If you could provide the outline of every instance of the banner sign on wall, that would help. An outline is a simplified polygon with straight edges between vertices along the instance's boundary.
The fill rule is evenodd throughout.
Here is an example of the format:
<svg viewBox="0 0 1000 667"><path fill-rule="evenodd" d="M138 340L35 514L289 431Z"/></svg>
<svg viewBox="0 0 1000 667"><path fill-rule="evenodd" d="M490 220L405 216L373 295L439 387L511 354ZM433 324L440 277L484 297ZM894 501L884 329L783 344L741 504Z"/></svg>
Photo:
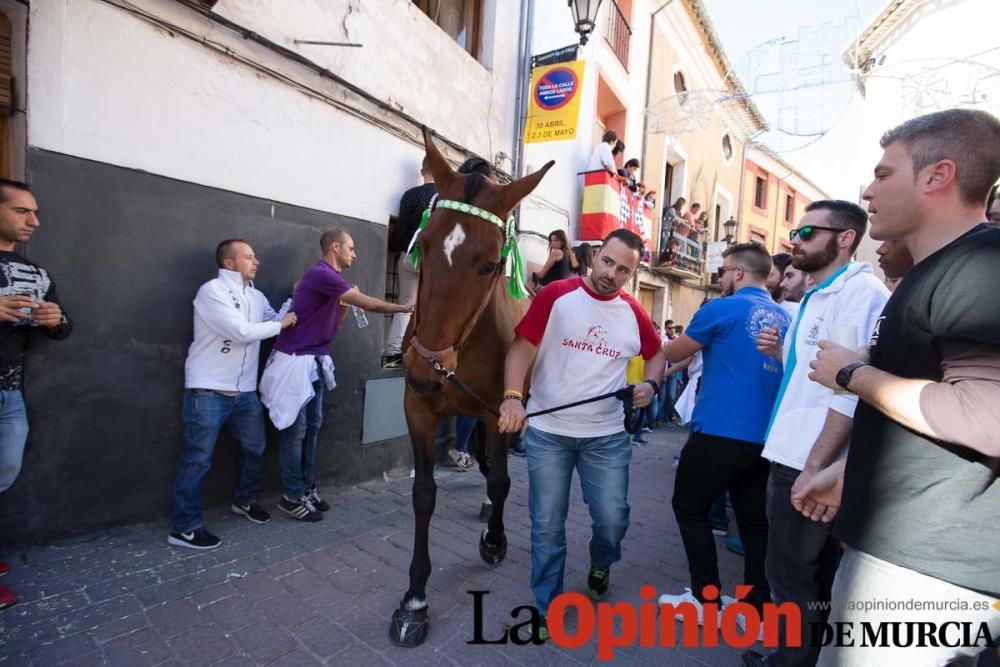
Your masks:
<svg viewBox="0 0 1000 667"><path fill-rule="evenodd" d="M535 67L532 71L532 79L525 131L525 143L537 143L551 141L576 139L582 85L584 72L584 61L578 61Z"/></svg>

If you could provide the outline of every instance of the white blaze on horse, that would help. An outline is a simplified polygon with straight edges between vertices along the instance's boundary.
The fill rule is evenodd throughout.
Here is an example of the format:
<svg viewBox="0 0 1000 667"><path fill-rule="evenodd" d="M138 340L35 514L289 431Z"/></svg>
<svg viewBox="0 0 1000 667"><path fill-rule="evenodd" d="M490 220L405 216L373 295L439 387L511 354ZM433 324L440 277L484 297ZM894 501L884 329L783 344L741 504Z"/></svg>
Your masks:
<svg viewBox="0 0 1000 667"><path fill-rule="evenodd" d="M523 274L511 212L538 184L554 162L529 175L503 186L479 173L459 174L449 166L424 130L427 157L438 191L433 211L417 234L413 256L418 257L419 281L417 303L404 343L405 389L404 408L414 456L413 504L415 515L414 549L409 574L411 583L389 625L390 640L400 646L417 646L425 640L428 629L428 604L425 586L432 570L428 549L429 528L437 494L434 476L436 429L440 418L456 414L477 418L481 446L476 456L493 506L488 525L480 539L480 555L487 564L497 564L507 555L502 513L510 485L507 467L508 436L499 434L495 409L502 401L505 354L514 338L514 327L526 311L527 301L523 297ZM447 374L454 373L482 402L447 381Z"/></svg>

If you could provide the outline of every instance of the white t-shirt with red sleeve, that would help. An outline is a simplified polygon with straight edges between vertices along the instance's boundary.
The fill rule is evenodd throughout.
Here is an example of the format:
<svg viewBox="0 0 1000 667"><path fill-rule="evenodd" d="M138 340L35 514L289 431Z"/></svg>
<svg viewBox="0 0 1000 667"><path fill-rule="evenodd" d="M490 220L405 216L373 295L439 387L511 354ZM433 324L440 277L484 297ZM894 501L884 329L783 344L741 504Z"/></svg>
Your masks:
<svg viewBox="0 0 1000 667"><path fill-rule="evenodd" d="M660 350L660 339L643 307L631 296L620 291L608 296L599 295L589 289L583 276L552 282L537 294L525 316L515 329L516 333L537 346L527 407L529 413L618 390L626 385L626 367L630 358L640 354L647 361ZM548 433L579 438L608 436L623 431L623 403L614 397L529 419L529 426Z"/></svg>

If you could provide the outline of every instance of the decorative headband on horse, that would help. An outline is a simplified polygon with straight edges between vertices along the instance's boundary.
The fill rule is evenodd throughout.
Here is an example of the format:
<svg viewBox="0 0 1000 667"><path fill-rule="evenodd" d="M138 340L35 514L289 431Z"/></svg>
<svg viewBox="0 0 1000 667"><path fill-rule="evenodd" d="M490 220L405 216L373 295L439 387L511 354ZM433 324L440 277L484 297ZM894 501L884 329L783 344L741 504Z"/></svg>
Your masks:
<svg viewBox="0 0 1000 667"><path fill-rule="evenodd" d="M510 212L520 199L533 189L544 174L555 163L551 160L542 169L503 187L505 192L509 190L515 198L509 207L506 222L499 216L472 203L440 198L437 194L433 196L428 207L422 215L421 221L407 249L407 254L415 268L419 267L421 253L418 238L427 225L432 212L438 207L479 218L498 227L504 235L500 258L504 268L504 274L508 279L509 294L516 299L523 299L529 295L524 280L524 264L520 253L514 219ZM424 138L429 158L436 158L446 165L444 159L437 150L430 138L428 130L424 127Z"/></svg>

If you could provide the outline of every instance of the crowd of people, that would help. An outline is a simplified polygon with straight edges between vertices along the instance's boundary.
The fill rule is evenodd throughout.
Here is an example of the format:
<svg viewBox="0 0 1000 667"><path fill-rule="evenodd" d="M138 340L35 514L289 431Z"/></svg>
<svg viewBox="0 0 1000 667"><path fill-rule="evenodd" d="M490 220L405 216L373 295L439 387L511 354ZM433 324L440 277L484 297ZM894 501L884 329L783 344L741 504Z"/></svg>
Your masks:
<svg viewBox="0 0 1000 667"><path fill-rule="evenodd" d="M593 599L605 599L628 525L628 437L610 404L570 415L525 421L523 399L527 369L532 366L529 411L565 402L565 378L594 393L629 383L651 429L659 419L682 419L692 431L678 459L672 504L689 568L690 585L684 592L660 595L662 609L701 608L708 600L730 605L736 599L722 593L712 521L730 503L738 525L740 550L745 556L742 599L766 619L765 606L793 603L801 612L801 625L781 624L777 649L765 655L751 650L742 654L743 665L966 665L1000 634L1000 615L992 604L1000 595L1000 536L990 513L1000 500L1000 419L992 406L1000 396L1000 305L988 278L1000 263L1000 230L987 222L1000 212L994 186L1000 174L1000 121L983 112L952 110L913 119L883 135L883 155L863 196L869 208L839 200L812 201L790 234L792 252L771 257L759 243L735 243L724 252L719 274L723 297L704 302L684 331L667 321L662 334L622 288L639 264L643 248L613 234L600 249L591 277L557 279L540 292L523 321L507 362L500 428L511 433L526 429L532 535L532 588L543 615L563 587L569 479L576 468L593 522L587 587ZM958 627L946 640L928 643L904 637L860 648L848 641L816 642L815 627L862 625L911 623L915 629ZM884 278L877 278L869 264L852 260L870 224ZM622 356L596 360L578 343L597 331ZM676 378L687 373L690 401L676 400ZM753 627L742 612L736 618L743 630Z"/></svg>
<svg viewBox="0 0 1000 667"><path fill-rule="evenodd" d="M550 233L547 260L528 276L535 293L506 357L499 429L521 440L513 449L527 456L531 545L531 587L542 618L564 587L569 489L575 469L593 525L586 587L594 600L606 600L629 523L629 463L645 432L665 423L685 424L691 431L678 460L671 503L689 568L690 586L682 592L662 592L659 604L700 608L708 601L734 602L723 594L713 536L731 504L745 561L742 599L762 612L769 603L798 605L803 623L779 628L779 648L768 654L745 651L743 665L938 665L972 659L1000 629L1000 616L991 604L1000 596L1000 534L994 515L1000 495L1000 302L990 280L1000 263L1000 212L994 185L1000 177L1000 121L985 112L950 110L913 119L886 133L864 208L841 199L811 202L790 234L791 252L772 256L758 243L736 243L723 252L719 298L706 299L685 328L667 319L660 328L626 289L644 257L644 241L625 228L611 232L598 248L572 248L562 229ZM193 549L213 549L222 543L203 523L202 488L219 434L225 428L242 446L240 478L230 509L256 525L271 519L259 503L268 418L276 430L283 493L276 507L297 521L319 521L330 507L317 488L316 456L324 393L336 386L330 348L348 309L393 315L385 350L387 365L398 364L418 279L406 253L436 190L425 161L423 184L404 193L398 219L389 234L389 251L398 254L399 304L367 296L343 276L357 258L351 236L340 228L320 236L321 259L296 282L292 295L277 311L253 285L260 263L247 239L226 238L215 249L218 276L202 285L193 300L194 336L186 359L183 398L184 447L174 489L175 511L167 543ZM38 228L37 205L27 184L0 179L0 402L0 493L17 478L28 427L20 380L29 337L35 330L60 341L73 331L49 273L14 252ZM987 639L925 647L817 645L810 630L815 624L902 621L926 624L965 623L988 628ZM613 391L631 385L631 404L644 411L644 428L630 438L621 400L610 398L527 419L526 414ZM462 470L473 467L467 446L475 421L457 420L453 460ZM853 258L865 234L883 242L877 252L884 279ZM594 164L613 172L616 133L608 131L593 155ZM258 383L260 342L276 338ZM683 199L670 208L697 228L697 204L683 214ZM458 171L489 174L489 164L473 158ZM0 585L0 609L17 602L17 593ZM629 161L621 178L632 188L639 161ZM914 597L930 604L905 606ZM851 604L871 600L895 605Z"/></svg>

